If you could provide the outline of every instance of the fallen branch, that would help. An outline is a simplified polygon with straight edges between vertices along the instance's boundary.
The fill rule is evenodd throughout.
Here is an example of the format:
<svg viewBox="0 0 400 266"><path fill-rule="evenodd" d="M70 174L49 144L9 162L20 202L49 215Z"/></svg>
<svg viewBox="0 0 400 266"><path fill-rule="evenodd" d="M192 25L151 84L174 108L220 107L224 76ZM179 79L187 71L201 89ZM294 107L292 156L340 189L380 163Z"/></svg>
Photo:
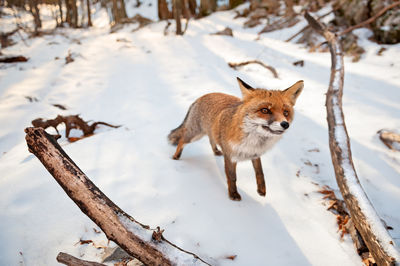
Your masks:
<svg viewBox="0 0 400 266"><path fill-rule="evenodd" d="M164 238L160 232L152 229L148 226L140 223L123 211L95 186L64 151L52 136L50 136L43 128L25 128L26 136L26 141L30 152L38 158L67 194L88 217L101 228L109 240L113 241L123 249L130 255L138 259L146 265L201 265L207 263L194 254L177 247ZM156 240L152 238L154 231L160 237Z"/></svg>
<svg viewBox="0 0 400 266"><path fill-rule="evenodd" d="M370 252L378 265L396 265L400 260L400 253L394 245L394 242L372 205L367 196L362 188L353 165L349 138L347 133L342 106L343 85L344 77L344 68L342 47L335 34L327 30L325 26L306 13L305 17L312 28L326 38L330 50L332 63L330 80L326 100L327 117L329 130L329 141L332 161L334 168L336 179L344 200L356 227L360 233Z"/></svg>
<svg viewBox="0 0 400 266"><path fill-rule="evenodd" d="M348 33L358 28L364 27L365 26L371 23L377 19L379 17L385 13L389 10L395 7L400 5L400 1L396 1L398 2L395 2L390 5L389 5L382 9L373 16L370 18L356 25L350 27L342 31L338 34L340 36Z"/></svg>
<svg viewBox="0 0 400 266"><path fill-rule="evenodd" d="M233 37L233 32L231 28L229 27L224 28L226 29L213 33L209 34L212 35L222 35L229 36Z"/></svg>
<svg viewBox="0 0 400 266"><path fill-rule="evenodd" d="M10 56L8 57L4 57L0 58L0 63L10 63L23 62L27 62L28 60L29 59L23 56Z"/></svg>
<svg viewBox="0 0 400 266"><path fill-rule="evenodd" d="M247 61L239 63L233 63L231 62L227 64L232 68L236 70L239 67L250 64L258 64L269 70L270 70L274 77L275 78L279 78L278 74L276 70L276 69L271 66L267 65L262 62L258 60L249 60L251 61Z"/></svg>
<svg viewBox="0 0 400 266"><path fill-rule="evenodd" d="M73 256L66 253L60 252L57 256L56 258L58 262L69 266L106 266L105 264L89 261L79 259Z"/></svg>
<svg viewBox="0 0 400 266"><path fill-rule="evenodd" d="M110 127L117 128L121 126L115 126L104 122L98 121L100 122L95 122L90 125L82 119L78 115L64 116L59 115L54 119L44 120L41 118L36 119L31 122L34 127L39 127L45 129L49 127L53 127L57 132L59 134L57 127L59 124L64 123L65 125L65 134L66 138L70 141L77 140L77 138L69 138L69 136L71 129L80 129L83 133L83 137L87 137L93 135L95 130L98 125L104 125Z"/></svg>
<svg viewBox="0 0 400 266"><path fill-rule="evenodd" d="M389 149L394 150L400 150L400 134L397 134L397 133L385 130L381 130L377 132L379 135L379 137L381 140ZM397 144L397 145L395 144L396 142Z"/></svg>

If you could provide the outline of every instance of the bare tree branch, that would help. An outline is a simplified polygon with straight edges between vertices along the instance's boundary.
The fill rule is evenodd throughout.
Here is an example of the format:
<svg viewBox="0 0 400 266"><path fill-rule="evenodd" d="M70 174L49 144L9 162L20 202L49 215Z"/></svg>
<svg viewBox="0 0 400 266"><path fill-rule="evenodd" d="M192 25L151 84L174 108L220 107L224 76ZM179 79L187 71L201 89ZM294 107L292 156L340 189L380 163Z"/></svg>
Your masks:
<svg viewBox="0 0 400 266"><path fill-rule="evenodd" d="M329 140L331 155L337 182L353 221L372 255L378 265L397 265L400 260L400 253L394 245L394 241L389 234L361 186L353 164L349 139L346 128L342 106L342 101L344 78L344 68L342 47L335 34L327 30L325 26L306 13L305 17L312 28L324 36L328 43L330 50L332 63L330 80L326 100L327 117L329 130Z"/></svg>
<svg viewBox="0 0 400 266"><path fill-rule="evenodd" d="M338 34L340 36L348 33L354 30L355 29L363 27L371 23L377 19L379 17L389 10L395 7L400 5L400 1L396 1L398 2L395 2L390 5L389 5L382 9L373 16L370 18L358 24L348 28L342 31Z"/></svg>

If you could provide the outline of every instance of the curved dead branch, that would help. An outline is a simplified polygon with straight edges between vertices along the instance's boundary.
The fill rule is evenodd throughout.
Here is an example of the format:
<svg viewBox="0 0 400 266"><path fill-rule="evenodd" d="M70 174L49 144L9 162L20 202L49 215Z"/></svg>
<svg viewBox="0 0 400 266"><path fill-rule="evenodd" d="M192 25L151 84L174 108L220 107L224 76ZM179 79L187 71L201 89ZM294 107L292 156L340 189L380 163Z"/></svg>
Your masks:
<svg viewBox="0 0 400 266"><path fill-rule="evenodd" d="M71 142L93 135L95 130L98 125L103 125L114 128L119 128L121 125L115 126L101 121L92 123L91 125L87 122L77 115L63 116L59 115L54 119L43 120L41 117L36 119L31 122L34 127L40 127L45 129L49 127L53 127L57 132L59 134L57 127L59 124L65 123L65 135L67 139ZM83 133L83 137L77 138L70 138L69 136L71 129L80 129ZM59 107L60 105L56 106Z"/></svg>
<svg viewBox="0 0 400 266"><path fill-rule="evenodd" d="M400 258L400 254L385 227L362 188L353 165L349 139L346 128L342 106L344 71L343 54L340 42L335 34L327 30L325 26L306 13L305 17L312 28L326 38L330 49L332 63L330 80L326 100L327 117L329 130L329 140L331 155L337 182L353 221L372 255L378 265L398 265Z"/></svg>
<svg viewBox="0 0 400 266"><path fill-rule="evenodd" d="M31 128L25 128L26 136L26 141L29 149L42 163L67 194L88 217L101 228L107 237L116 243L130 255L141 261L147 265L201 265L208 264L196 255L179 248L168 241L162 236L162 232L158 230L151 230L149 226L140 223L122 210L95 186L64 151L52 136L46 133L43 128Z"/></svg>
<svg viewBox="0 0 400 266"><path fill-rule="evenodd" d="M278 74L275 68L271 66L267 65L262 62L258 60L251 60L249 61L242 62L238 63L234 63L230 62L227 64L232 68L236 70L239 67L250 64L258 64L267 69L273 74L274 78L279 78Z"/></svg>

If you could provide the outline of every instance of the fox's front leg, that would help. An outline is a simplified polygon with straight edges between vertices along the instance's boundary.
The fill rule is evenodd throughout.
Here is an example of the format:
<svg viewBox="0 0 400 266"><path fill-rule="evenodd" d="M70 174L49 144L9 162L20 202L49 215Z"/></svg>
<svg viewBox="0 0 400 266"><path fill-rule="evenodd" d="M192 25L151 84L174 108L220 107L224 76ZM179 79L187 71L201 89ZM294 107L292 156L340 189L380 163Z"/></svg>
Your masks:
<svg viewBox="0 0 400 266"><path fill-rule="evenodd" d="M229 196L232 200L238 201L242 200L240 195L237 191L236 182L236 167L237 163L236 162L232 162L230 158L225 155L224 157L225 165L225 171L227 179L228 188Z"/></svg>
<svg viewBox="0 0 400 266"><path fill-rule="evenodd" d="M256 176L257 188L257 192L260 194L258 195L265 196L266 194L266 189L264 175L260 158L255 158L257 159L253 159L252 162L255 172Z"/></svg>

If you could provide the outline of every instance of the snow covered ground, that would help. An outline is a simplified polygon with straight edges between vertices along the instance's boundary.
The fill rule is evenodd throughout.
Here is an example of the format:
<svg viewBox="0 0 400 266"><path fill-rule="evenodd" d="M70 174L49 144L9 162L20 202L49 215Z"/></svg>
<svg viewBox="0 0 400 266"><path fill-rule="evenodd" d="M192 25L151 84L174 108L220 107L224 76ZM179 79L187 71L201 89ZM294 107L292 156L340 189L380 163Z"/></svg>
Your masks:
<svg viewBox="0 0 400 266"><path fill-rule="evenodd" d="M58 115L80 114L85 119L123 125L120 129L99 128L94 136L74 143L61 139L62 147L100 189L125 211L143 223L164 228L165 237L184 248L220 265L360 265L361 261L347 235L341 241L334 215L326 210L319 186L328 185L339 194L331 164L324 102L330 73L330 54L310 53L299 45L283 41L304 26L304 21L292 28L266 34L256 41L259 28L242 29L243 19L233 20L234 12L227 11L191 22L185 36L174 36L172 24L169 35L164 36L163 32L166 22L155 23L132 33L136 26L129 26L109 35L106 13L96 13L94 29L60 30L57 34L30 39L3 50L3 54L21 54L30 57L29 63L0 65L0 265L57 265L56 256L60 250L85 259L100 261L102 250L90 245L75 244L81 239L91 239L98 246L108 246L105 235L94 231L99 229L74 204L35 157L28 152L23 131L35 117L52 118ZM189 106L199 96L211 92L222 92L240 96L236 76L255 86L281 90L303 78L306 87L297 102L294 123L281 141L262 158L267 186L267 197L257 195L254 173L250 162L238 163L238 188L243 201L234 203L228 198L222 158L214 156L206 138L187 146L178 162L171 159L175 148L167 144L166 135L182 121ZM344 112L351 141L354 163L362 184L382 219L394 229L389 232L400 246L400 154L386 149L375 133L382 128L400 129L400 45L387 46L382 56L376 55L381 46L368 41L369 31L356 30L367 52L357 64L345 58ZM246 66L237 71L230 68L227 62L239 62L251 59L258 59L276 68L281 78L275 79L269 71L257 65ZM233 29L234 37L209 35L227 26ZM66 65L64 60L70 50L76 61ZM305 60L304 68L291 65L296 60ZM65 112L52 105L61 104L68 108ZM156 13L147 8L147 15L155 19ZM37 101L29 102L25 96L35 97ZM225 258L232 255L238 255L234 261Z"/></svg>

